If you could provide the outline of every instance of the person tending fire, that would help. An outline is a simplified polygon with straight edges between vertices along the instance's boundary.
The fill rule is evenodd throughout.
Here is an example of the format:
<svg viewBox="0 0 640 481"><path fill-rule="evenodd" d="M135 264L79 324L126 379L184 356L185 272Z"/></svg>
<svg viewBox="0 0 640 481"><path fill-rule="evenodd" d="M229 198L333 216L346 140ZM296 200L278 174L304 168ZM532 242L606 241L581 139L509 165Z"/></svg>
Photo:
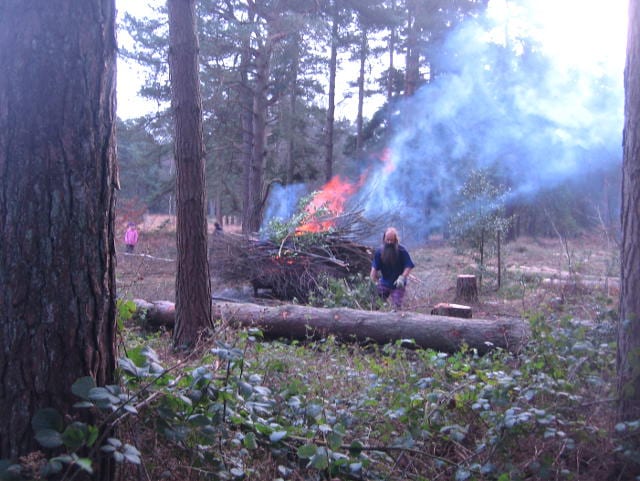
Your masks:
<svg viewBox="0 0 640 481"><path fill-rule="evenodd" d="M393 309L401 309L409 274L415 266L406 248L399 243L399 238L397 229L390 227L385 230L383 237L383 245L375 251L370 274L371 279L377 286L378 295L385 300L390 298Z"/></svg>

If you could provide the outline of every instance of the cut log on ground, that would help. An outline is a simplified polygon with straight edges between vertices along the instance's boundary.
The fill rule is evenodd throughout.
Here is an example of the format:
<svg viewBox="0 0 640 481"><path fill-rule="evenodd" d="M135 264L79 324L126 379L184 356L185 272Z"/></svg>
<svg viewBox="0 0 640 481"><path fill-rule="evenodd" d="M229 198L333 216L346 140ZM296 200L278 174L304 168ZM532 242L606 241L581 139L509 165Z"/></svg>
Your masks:
<svg viewBox="0 0 640 481"><path fill-rule="evenodd" d="M473 303L478 302L478 289L477 287L476 276L472 275L458 275L456 283L456 300L468 303Z"/></svg>
<svg viewBox="0 0 640 481"><path fill-rule="evenodd" d="M140 299L133 300L136 306L136 312L134 315L134 320L139 321L144 329L159 329L164 328L172 330L175 322L175 304L169 301L156 301L150 302Z"/></svg>
<svg viewBox="0 0 640 481"><path fill-rule="evenodd" d="M408 345L445 352L455 352L465 344L482 354L493 348L502 348L516 353L528 339L529 332L527 324L521 320L515 319L500 320L468 319L430 315L411 312L394 312L366 311L342 308L338 309L328 309L294 305L265 306L248 303L225 303L213 303L214 316L238 328L255 327L261 329L266 339L276 339L280 338L300 340L320 339L331 334L341 341L363 343L372 342L383 344L406 340ZM146 318L149 326L162 324L152 319L160 310L148 310ZM164 321L170 311L162 311ZM165 326L170 329L172 323Z"/></svg>
<svg viewBox="0 0 640 481"><path fill-rule="evenodd" d="M526 323L517 319L502 320L464 319L407 312L396 312L364 311L344 308L336 309L327 309L293 305L271 307L249 304L217 303L214 307L214 315L233 326L260 328L267 338L308 339L316 339L332 335L341 341L354 342L375 342L381 344L405 340L412 341L417 348L428 348L444 352L456 352L465 344L481 353L497 347L516 352L524 345L529 333Z"/></svg>
<svg viewBox="0 0 640 481"><path fill-rule="evenodd" d="M472 310L470 306L448 303L438 303L431 311L431 315L436 315L454 317L468 319L472 318Z"/></svg>

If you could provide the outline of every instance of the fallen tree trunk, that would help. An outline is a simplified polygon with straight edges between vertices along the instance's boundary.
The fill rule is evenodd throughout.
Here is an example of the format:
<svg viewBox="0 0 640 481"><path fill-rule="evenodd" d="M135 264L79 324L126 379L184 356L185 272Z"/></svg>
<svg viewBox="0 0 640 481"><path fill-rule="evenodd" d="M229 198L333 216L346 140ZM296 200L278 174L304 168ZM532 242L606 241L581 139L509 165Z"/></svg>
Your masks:
<svg viewBox="0 0 640 481"><path fill-rule="evenodd" d="M132 299L136 306L136 312L133 317L135 321L139 322L144 329L159 329L164 328L169 329L173 329L175 321L175 304L169 301L158 301L150 302L140 299Z"/></svg>
<svg viewBox="0 0 640 481"><path fill-rule="evenodd" d="M497 347L512 351L518 351L527 340L529 332L526 323L518 319L499 320L465 319L408 312L392 312L366 311L342 308L338 309L328 309L294 305L266 306L247 303L213 303L213 315L235 327L258 327L267 339L281 338L302 340L317 339L330 335L347 342L373 342L382 344L405 340L420 348L428 348L445 352L455 352L465 344L481 353ZM164 321L171 310L147 311L146 320L148 325L155 326L163 324L152 319L154 312L162 312Z"/></svg>
<svg viewBox="0 0 640 481"><path fill-rule="evenodd" d="M465 344L481 353L497 347L513 351L519 350L524 344L528 336L528 326L521 320L500 320L464 319L408 312L394 312L364 311L344 308L336 309L327 309L293 305L286 305L275 307L268 307L252 304L216 303L214 307L214 315L233 326L260 328L267 338L316 339L331 335L343 341L387 343L402 340L412 341L418 348L428 348L445 352L455 352Z"/></svg>

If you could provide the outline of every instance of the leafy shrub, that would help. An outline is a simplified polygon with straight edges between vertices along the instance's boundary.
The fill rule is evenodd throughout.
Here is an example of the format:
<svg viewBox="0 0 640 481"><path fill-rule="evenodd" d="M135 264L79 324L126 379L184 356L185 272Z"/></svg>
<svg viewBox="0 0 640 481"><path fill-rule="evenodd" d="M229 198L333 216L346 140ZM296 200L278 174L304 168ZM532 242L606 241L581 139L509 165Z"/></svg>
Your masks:
<svg viewBox="0 0 640 481"><path fill-rule="evenodd" d="M317 288L310 296L309 303L317 307L334 308L343 307L364 310L371 310L380 308L383 302L377 294L376 287L369 278L360 274L344 279L339 279L327 276L320 279Z"/></svg>
<svg viewBox="0 0 640 481"><path fill-rule="evenodd" d="M505 200L510 190L504 186L498 184L487 170L472 170L458 193L458 196L453 215L449 223L450 238L453 245L460 251L464 249L471 249L476 255L476 259L481 280L486 268L485 262L488 257L495 254L499 248L499 238L505 234L511 224L511 219L505 215Z"/></svg>

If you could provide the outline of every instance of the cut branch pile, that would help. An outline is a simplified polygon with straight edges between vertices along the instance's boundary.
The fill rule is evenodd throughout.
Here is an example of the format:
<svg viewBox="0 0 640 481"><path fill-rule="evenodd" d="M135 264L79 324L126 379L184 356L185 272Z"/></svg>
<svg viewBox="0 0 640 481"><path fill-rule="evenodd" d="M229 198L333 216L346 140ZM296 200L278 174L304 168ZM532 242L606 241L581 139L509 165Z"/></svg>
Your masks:
<svg viewBox="0 0 640 481"><path fill-rule="evenodd" d="M270 289L273 296L278 299L287 300L297 299L303 302L307 301L310 293L319 287L326 277L345 278L359 274L366 275L370 269L372 254L371 249L335 233L323 233L319 234L301 234L289 236L280 245L270 241L259 241L238 235L226 234L213 236L211 244L210 257L212 275L218 277L227 282L250 282L256 295L259 289Z"/></svg>

